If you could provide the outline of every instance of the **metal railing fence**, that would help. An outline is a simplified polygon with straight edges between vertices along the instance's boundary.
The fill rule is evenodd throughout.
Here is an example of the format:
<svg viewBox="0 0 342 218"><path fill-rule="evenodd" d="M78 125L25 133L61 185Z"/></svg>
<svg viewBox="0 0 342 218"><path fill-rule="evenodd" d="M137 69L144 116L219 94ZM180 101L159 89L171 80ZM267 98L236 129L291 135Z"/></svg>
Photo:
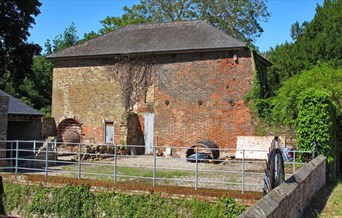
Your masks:
<svg viewBox="0 0 342 218"><path fill-rule="evenodd" d="M185 152L188 147L166 146L152 146L152 154L134 155L127 155L130 153L135 153L137 149L144 150L145 146L137 145L122 145L110 144L100 145L77 143L70 143L67 145L54 141L50 142L44 141L9 141L0 141L0 143L6 144L6 149L0 149L0 152L6 152L6 158L0 158L1 161L6 161L6 166L0 167L0 171L18 174L36 173L45 175L46 177L51 175L75 177L79 179L85 178L107 180L112 180L114 183L119 182L140 182L149 183L154 186L159 185L188 186L195 189L202 188L210 188L239 190L243 193L246 191L262 191L265 166L265 160L259 160L247 159L250 153L257 153L267 156L268 151L264 150L242 150L223 148L218 149L221 154L221 158L217 159L205 158L199 158L198 155L191 159L185 157ZM311 152L293 151L294 160L285 163L287 177L294 173L298 168L305 163L301 162L298 157L298 153L309 153ZM242 152L242 157L239 159L232 158L236 152ZM196 147L195 154L205 152L202 148ZM172 151L172 156L164 155L166 150Z"/></svg>

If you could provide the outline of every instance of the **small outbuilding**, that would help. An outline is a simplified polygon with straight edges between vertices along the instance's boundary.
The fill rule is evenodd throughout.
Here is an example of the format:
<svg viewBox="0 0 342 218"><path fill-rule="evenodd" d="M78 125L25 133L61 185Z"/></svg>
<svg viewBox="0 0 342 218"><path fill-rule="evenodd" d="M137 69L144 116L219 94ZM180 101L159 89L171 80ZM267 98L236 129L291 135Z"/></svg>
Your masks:
<svg viewBox="0 0 342 218"><path fill-rule="evenodd" d="M0 91L0 149L5 149L10 145L5 143L6 140L39 140L43 139L42 132L42 121L43 113L40 112L25 104L18 99L1 90ZM0 154L0 158L6 158L6 152L1 150ZM6 166L6 161L0 159L0 166Z"/></svg>
<svg viewBox="0 0 342 218"><path fill-rule="evenodd" d="M0 91L0 96L4 99L8 99L7 104L8 102L7 113L7 132L6 136L7 140L38 140L42 139L42 128L41 119L44 114L33 108L24 103L18 99L1 90ZM3 107L6 108L5 104L6 100L3 100Z"/></svg>

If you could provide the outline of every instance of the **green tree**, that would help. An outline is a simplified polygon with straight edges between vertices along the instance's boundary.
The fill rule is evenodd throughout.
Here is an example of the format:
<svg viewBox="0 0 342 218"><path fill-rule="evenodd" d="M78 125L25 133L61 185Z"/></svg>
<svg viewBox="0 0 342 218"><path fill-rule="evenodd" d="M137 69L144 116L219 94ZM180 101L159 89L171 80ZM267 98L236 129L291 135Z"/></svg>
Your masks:
<svg viewBox="0 0 342 218"><path fill-rule="evenodd" d="M76 27L74 22L72 22L70 26L66 28L62 34L58 34L52 41L52 45L50 39L47 39L46 44L45 42L46 53L49 54L57 52L61 50L77 44L77 43L79 39L75 32L77 32Z"/></svg>
<svg viewBox="0 0 342 218"><path fill-rule="evenodd" d="M101 21L103 27L99 32L104 33L130 24L163 22L200 19L205 20L212 25L232 36L248 44L252 44L257 37L264 31L260 25L260 21L267 21L270 14L268 13L265 1L259 0L244 0L240 1L222 0L141 0L140 4L134 5L130 8L128 7L124 7L124 14L120 17L108 17Z"/></svg>
<svg viewBox="0 0 342 218"><path fill-rule="evenodd" d="M291 35L294 40L292 43L286 42L271 49L268 53L269 60L274 64L271 68L269 74L269 83L274 93L280 86L281 82L291 77L300 73L305 70L309 70L320 62L326 62L337 68L342 66L342 12L342 0L325 0L322 6L317 5L316 9L316 13L312 21L308 22L304 22L301 26L297 21L291 28Z"/></svg>
<svg viewBox="0 0 342 218"><path fill-rule="evenodd" d="M337 115L339 118L342 114L342 68L338 69L335 69L327 64L324 64L317 66L310 70L302 72L302 73L291 78L283 82L282 87L277 91L277 95L271 99L273 110L272 116L274 117L274 120L277 124L294 127L296 124L296 120L298 116L298 96L310 89L319 90L325 90L331 94L334 100L337 107Z"/></svg>
<svg viewBox="0 0 342 218"><path fill-rule="evenodd" d="M308 23L309 22L305 21L300 25L298 21L294 23L291 27L291 36L292 40L297 41L299 41L301 38L304 32L305 28L308 24Z"/></svg>
<svg viewBox="0 0 342 218"><path fill-rule="evenodd" d="M148 23L153 22L148 14L148 9L144 6L146 5L146 1L141 1L141 3L137 5L133 5L132 8L130 8L126 6L123 8L124 12L124 14L120 17L114 17L108 16L103 20L99 22L103 25L103 28L99 30L100 34L103 34L109 31L113 30L129 25L135 24Z"/></svg>
<svg viewBox="0 0 342 218"><path fill-rule="evenodd" d="M26 42L29 35L28 29L35 23L34 16L37 16L40 12L39 7L42 4L37 0L28 1L14 0L7 0L5 1L0 1L0 89L2 89L17 97L25 95L25 93L20 92L17 85L22 83L22 78L31 74L31 67L33 56L39 54L41 49L37 44L30 44Z"/></svg>
<svg viewBox="0 0 342 218"><path fill-rule="evenodd" d="M27 89L28 96L32 104L35 108L39 110L43 113L49 116L51 113L51 106L52 84L52 64L50 60L46 60L44 56L35 56L33 61L32 70L33 73L29 77L25 77L23 87L23 89Z"/></svg>
<svg viewBox="0 0 342 218"><path fill-rule="evenodd" d="M99 34L93 31L92 31L88 33L85 33L83 39L78 40L77 43L78 44L84 42L84 41L92 39L98 36L99 36Z"/></svg>

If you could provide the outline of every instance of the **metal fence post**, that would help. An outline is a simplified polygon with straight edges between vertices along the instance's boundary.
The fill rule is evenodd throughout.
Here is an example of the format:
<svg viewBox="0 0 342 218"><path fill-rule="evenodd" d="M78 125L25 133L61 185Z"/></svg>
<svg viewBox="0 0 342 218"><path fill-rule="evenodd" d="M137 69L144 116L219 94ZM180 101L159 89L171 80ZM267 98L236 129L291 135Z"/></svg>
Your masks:
<svg viewBox="0 0 342 218"><path fill-rule="evenodd" d="M57 162L57 141L55 137L54 142L54 149L53 149L55 152L54 156L55 164L56 166Z"/></svg>
<svg viewBox="0 0 342 218"><path fill-rule="evenodd" d="M18 172L18 165L19 151L19 142L17 139L16 144L16 152L15 167L15 174L19 173Z"/></svg>
<svg viewBox="0 0 342 218"><path fill-rule="evenodd" d="M198 188L198 147L196 147L196 157L195 155L196 159L195 157L196 163L195 178L195 190L199 189Z"/></svg>
<svg viewBox="0 0 342 218"><path fill-rule="evenodd" d="M10 163L11 171L13 171L13 142L11 142L10 145Z"/></svg>
<svg viewBox="0 0 342 218"><path fill-rule="evenodd" d="M242 193L244 193L245 189L245 149L243 149L242 154Z"/></svg>
<svg viewBox="0 0 342 218"><path fill-rule="evenodd" d="M157 156L156 147L154 144L153 149L153 187L157 186L156 185L156 158Z"/></svg>
<svg viewBox="0 0 342 218"><path fill-rule="evenodd" d="M48 143L46 144L46 148L45 163L45 175L47 178L48 174L48 152L49 148L48 147Z"/></svg>
<svg viewBox="0 0 342 218"><path fill-rule="evenodd" d="M81 143L79 143L78 146L79 146L78 153L78 178L80 181L81 177Z"/></svg>
<svg viewBox="0 0 342 218"><path fill-rule="evenodd" d="M295 170L296 172L295 167L296 161L295 163L296 155L296 150L294 150L293 153L293 162L292 163L293 167L292 165L293 170L293 174L295 174Z"/></svg>
<svg viewBox="0 0 342 218"><path fill-rule="evenodd" d="M33 153L37 152L36 151L36 140L34 140L33 143Z"/></svg>
<svg viewBox="0 0 342 218"><path fill-rule="evenodd" d="M118 182L117 181L117 144L115 144L114 147L114 183Z"/></svg>

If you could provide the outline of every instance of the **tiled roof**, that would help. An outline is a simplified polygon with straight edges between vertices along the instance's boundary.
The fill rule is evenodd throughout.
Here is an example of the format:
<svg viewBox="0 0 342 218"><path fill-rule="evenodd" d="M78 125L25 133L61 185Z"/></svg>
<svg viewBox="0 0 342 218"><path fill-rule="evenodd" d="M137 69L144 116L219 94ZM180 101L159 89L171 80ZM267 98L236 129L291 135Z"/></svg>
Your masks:
<svg viewBox="0 0 342 218"><path fill-rule="evenodd" d="M246 45L239 41L229 36L223 32L211 26L204 21L181 21L179 22L175 22L152 24L144 24L128 26L112 31L103 35L68 48L48 56L49 59L68 58L98 56L126 54L153 53L165 53L200 50L205 50L228 49L246 47Z"/></svg>
<svg viewBox="0 0 342 218"><path fill-rule="evenodd" d="M8 114L25 115L34 115L41 116L44 114L37 110L25 104L18 99L1 90L0 91L0 96L5 96L9 97L9 103Z"/></svg>

